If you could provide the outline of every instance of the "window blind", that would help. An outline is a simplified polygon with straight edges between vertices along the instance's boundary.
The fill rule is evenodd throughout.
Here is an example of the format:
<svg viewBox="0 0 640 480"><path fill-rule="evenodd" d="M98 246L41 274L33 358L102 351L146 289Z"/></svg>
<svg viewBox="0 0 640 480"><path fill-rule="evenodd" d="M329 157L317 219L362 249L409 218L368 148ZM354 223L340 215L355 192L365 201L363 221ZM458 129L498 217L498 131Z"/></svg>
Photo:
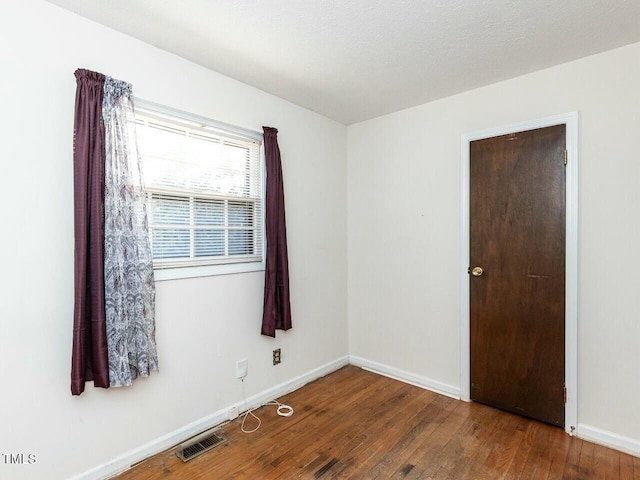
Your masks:
<svg viewBox="0 0 640 480"><path fill-rule="evenodd" d="M254 139L220 131L204 125L167 117L143 110L136 112L136 119L139 149L143 164L151 244L154 258L154 268L161 268L243 262L260 262L263 258L263 186L260 143Z"/></svg>

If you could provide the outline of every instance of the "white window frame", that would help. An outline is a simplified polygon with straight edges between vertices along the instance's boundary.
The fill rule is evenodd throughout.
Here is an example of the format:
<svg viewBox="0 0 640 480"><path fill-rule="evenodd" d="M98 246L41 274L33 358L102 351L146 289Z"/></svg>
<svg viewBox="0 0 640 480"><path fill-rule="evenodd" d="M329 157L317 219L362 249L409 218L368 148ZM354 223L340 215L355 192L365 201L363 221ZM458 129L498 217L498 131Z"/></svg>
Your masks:
<svg viewBox="0 0 640 480"><path fill-rule="evenodd" d="M257 242L261 242L262 261L244 261L240 258L227 259L225 263L201 265L174 266L158 268L154 266L154 277L156 281L161 281L188 278L222 275L264 271L266 263L265 210L265 200L266 178L264 147L262 133L252 130L246 129L175 109L139 98L134 98L135 108L154 114L185 122L219 131L225 133L249 138L258 141L260 145L258 162L260 170L262 190L261 194L262 224L260 229L262 233Z"/></svg>

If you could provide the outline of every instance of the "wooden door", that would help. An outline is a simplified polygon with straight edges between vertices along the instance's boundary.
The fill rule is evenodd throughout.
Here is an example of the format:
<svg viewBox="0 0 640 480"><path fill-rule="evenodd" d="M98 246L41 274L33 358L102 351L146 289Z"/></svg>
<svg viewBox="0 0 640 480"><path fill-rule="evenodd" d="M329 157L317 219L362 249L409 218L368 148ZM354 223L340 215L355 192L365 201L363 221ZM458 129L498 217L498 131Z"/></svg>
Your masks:
<svg viewBox="0 0 640 480"><path fill-rule="evenodd" d="M565 124L475 141L470 143L470 267L471 399L564 428L565 291Z"/></svg>

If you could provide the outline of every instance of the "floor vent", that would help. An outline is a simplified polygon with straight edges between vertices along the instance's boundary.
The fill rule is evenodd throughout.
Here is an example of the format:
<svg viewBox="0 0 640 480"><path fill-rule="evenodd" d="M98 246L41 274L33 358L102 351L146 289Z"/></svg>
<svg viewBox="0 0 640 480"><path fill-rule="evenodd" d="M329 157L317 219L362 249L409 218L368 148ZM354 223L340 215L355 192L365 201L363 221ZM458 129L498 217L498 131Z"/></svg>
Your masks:
<svg viewBox="0 0 640 480"><path fill-rule="evenodd" d="M217 432L206 432L200 435L199 435L180 445L179 446L176 454L184 463L200 455L225 442L227 440Z"/></svg>

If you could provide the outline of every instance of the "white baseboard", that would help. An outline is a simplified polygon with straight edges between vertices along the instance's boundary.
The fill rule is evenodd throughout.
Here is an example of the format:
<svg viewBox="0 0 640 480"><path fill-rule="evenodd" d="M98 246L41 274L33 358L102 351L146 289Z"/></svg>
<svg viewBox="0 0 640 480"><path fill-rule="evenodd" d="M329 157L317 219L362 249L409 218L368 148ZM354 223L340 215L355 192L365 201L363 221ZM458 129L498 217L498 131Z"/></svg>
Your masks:
<svg viewBox="0 0 640 480"><path fill-rule="evenodd" d="M581 439L585 440L605 446L636 456L640 456L640 440L635 439L597 428L590 425L579 423L577 427L577 431L576 436Z"/></svg>
<svg viewBox="0 0 640 480"><path fill-rule="evenodd" d="M400 369L352 355L349 355L349 363L367 370L416 386L456 399L460 399L461 392L460 388L450 385Z"/></svg>
<svg viewBox="0 0 640 480"><path fill-rule="evenodd" d="M72 478L72 480L101 480L109 478L126 470L135 464L172 447L196 435L228 420L228 411L235 406L241 412L249 408L257 407L271 400L291 392L314 380L322 377L349 364L349 357L345 356L321 366L306 373L250 397L245 401L237 402L165 435L94 468Z"/></svg>
<svg viewBox="0 0 640 480"><path fill-rule="evenodd" d="M461 399L461 391L459 388L449 385L399 369L380 363L351 355L349 357L349 363L367 370L447 396L457 399ZM586 424L578 423L575 435L579 438L585 440L636 456L640 456L640 440L624 436Z"/></svg>

